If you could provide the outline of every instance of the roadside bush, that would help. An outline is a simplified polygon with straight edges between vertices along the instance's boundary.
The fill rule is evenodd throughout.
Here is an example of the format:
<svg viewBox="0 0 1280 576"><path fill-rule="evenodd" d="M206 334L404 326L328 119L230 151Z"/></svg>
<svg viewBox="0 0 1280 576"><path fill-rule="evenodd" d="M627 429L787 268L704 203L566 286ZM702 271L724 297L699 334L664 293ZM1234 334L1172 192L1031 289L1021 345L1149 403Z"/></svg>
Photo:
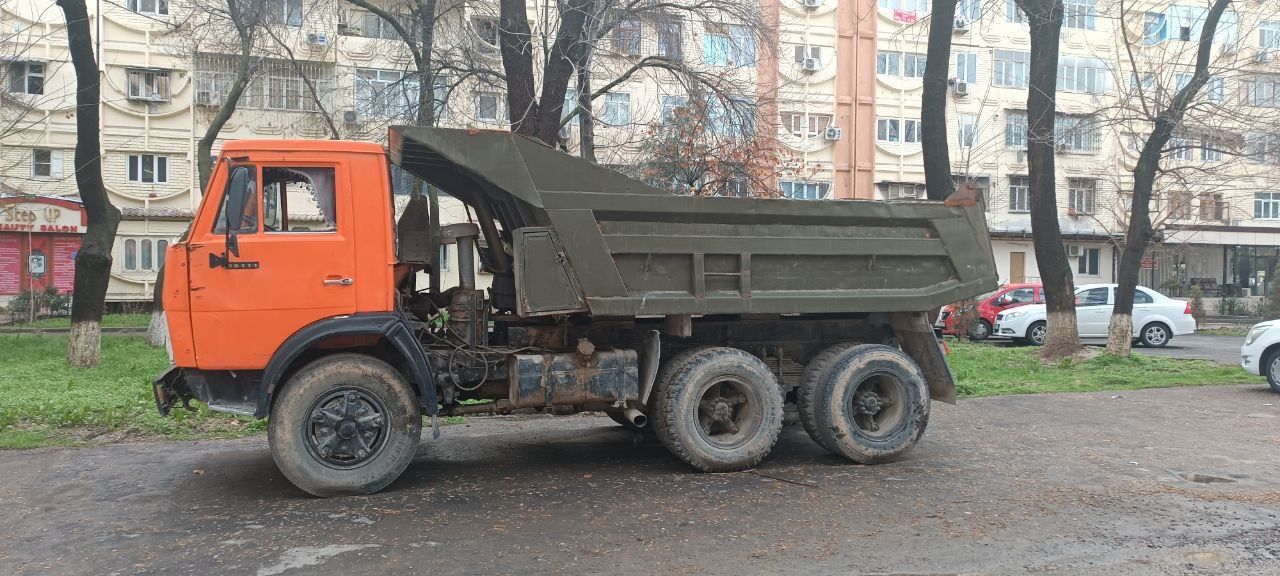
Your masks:
<svg viewBox="0 0 1280 576"><path fill-rule="evenodd" d="M1223 296L1217 304L1217 314L1224 316L1240 316L1248 313L1247 305L1239 297L1233 296Z"/></svg>
<svg viewBox="0 0 1280 576"><path fill-rule="evenodd" d="M1198 286L1192 286L1190 289L1191 303L1191 312L1197 323L1202 324L1207 317L1207 313L1203 299L1203 290Z"/></svg>
<svg viewBox="0 0 1280 576"><path fill-rule="evenodd" d="M24 291L12 298L6 310L15 322L26 322L33 318L38 319L43 316L61 316L69 313L71 300L71 294L60 294L55 287L51 286L42 291Z"/></svg>
<svg viewBox="0 0 1280 576"><path fill-rule="evenodd" d="M1254 315L1264 320L1268 320L1280 318L1280 278L1275 278L1270 281L1267 291L1268 295L1258 302L1254 311Z"/></svg>

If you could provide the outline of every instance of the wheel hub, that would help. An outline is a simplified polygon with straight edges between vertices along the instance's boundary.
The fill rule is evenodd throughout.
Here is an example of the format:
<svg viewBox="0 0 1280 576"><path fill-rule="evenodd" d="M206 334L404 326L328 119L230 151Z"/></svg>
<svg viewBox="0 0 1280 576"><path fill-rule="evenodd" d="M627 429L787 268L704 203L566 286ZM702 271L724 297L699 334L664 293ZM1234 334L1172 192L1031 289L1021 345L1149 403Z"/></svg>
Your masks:
<svg viewBox="0 0 1280 576"><path fill-rule="evenodd" d="M352 468L360 465L378 453L385 441L384 427L385 411L377 397L363 391L349 390L339 390L322 397L312 408L310 421L306 424L304 432L310 449L326 464L338 468Z"/></svg>
<svg viewBox="0 0 1280 576"><path fill-rule="evenodd" d="M856 401L857 409L860 414L873 415L877 414L882 408L881 398L873 392L862 392L858 397Z"/></svg>

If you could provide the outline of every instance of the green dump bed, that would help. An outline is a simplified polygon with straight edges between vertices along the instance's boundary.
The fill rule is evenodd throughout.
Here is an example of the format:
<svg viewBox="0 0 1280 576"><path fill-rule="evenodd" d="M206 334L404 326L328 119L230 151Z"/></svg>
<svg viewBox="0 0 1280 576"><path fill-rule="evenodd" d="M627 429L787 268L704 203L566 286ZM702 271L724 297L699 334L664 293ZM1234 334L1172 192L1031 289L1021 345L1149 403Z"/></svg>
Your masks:
<svg viewBox="0 0 1280 576"><path fill-rule="evenodd" d="M598 317L656 316L678 314L777 314L924 311L995 289L997 277L981 206L948 206L938 202L904 202L766 199L675 195L523 137L497 132L395 126L390 133L391 161L475 208L482 221L491 213L510 243L520 316L587 312Z"/></svg>

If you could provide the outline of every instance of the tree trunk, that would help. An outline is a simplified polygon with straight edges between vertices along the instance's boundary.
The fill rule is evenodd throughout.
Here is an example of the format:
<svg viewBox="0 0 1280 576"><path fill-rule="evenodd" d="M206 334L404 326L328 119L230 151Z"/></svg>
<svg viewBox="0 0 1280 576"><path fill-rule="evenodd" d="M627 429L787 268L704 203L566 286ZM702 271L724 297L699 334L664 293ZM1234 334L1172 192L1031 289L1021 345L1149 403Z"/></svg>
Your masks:
<svg viewBox="0 0 1280 576"><path fill-rule="evenodd" d="M164 270L163 265L158 272L155 284L153 288L153 299L151 307L151 317L146 338L149 345L156 348L165 346L167 338L167 327L164 321L163 310L163 288Z"/></svg>
<svg viewBox="0 0 1280 576"><path fill-rule="evenodd" d="M1034 249L1042 282L1047 312L1047 338L1041 355L1048 360L1073 355L1079 348L1073 277L1060 232L1056 193L1055 146L1056 83L1063 9L1062 0L1018 0L1018 4L1027 15L1030 26L1030 59L1027 106L1029 127L1027 156L1029 168L1031 216Z"/></svg>
<svg viewBox="0 0 1280 576"><path fill-rule="evenodd" d="M74 294L68 348L68 362L75 367L90 367L100 364L101 323L111 270L113 243L121 216L107 196L102 178L99 121L100 79L95 57L89 18L84 0L58 0L67 22L67 40L76 77L76 120L77 140L74 161L76 183L88 223L75 262Z"/></svg>
<svg viewBox="0 0 1280 576"><path fill-rule="evenodd" d="M240 62L237 68L236 78L227 96L197 145L197 160L200 188L203 194L212 172L212 149L221 129L235 111L239 100L248 84L252 63L253 35L240 10L240 2L236 0L227 0L229 17L236 28L240 43Z"/></svg>
<svg viewBox="0 0 1280 576"><path fill-rule="evenodd" d="M1119 266L1113 309L1108 332L1107 353L1127 357L1131 350L1133 330L1132 319L1134 297L1141 267L1141 262L1153 233L1150 217L1150 202L1164 149L1183 119L1194 97L1209 80L1209 67L1215 32L1222 15L1232 0L1215 0L1206 17L1200 37L1193 77L1156 116L1153 130L1143 147L1133 171L1134 179L1131 214Z"/></svg>
<svg viewBox="0 0 1280 576"><path fill-rule="evenodd" d="M533 47L525 0L499 0L499 41L503 67L506 81L508 114L512 132L537 138L539 113L536 97L533 63Z"/></svg>
<svg viewBox="0 0 1280 576"><path fill-rule="evenodd" d="M945 200L955 188L951 178L951 166L949 156L949 140L946 119L947 95L951 68L951 44L957 0L935 0L932 4L928 39L926 68L923 80L921 120L921 138L927 197L932 200Z"/></svg>
<svg viewBox="0 0 1280 576"><path fill-rule="evenodd" d="M597 161L594 139L594 119L591 113L592 108L590 63L589 59L577 70L578 110L577 116L579 124L580 142L580 156L594 163Z"/></svg>

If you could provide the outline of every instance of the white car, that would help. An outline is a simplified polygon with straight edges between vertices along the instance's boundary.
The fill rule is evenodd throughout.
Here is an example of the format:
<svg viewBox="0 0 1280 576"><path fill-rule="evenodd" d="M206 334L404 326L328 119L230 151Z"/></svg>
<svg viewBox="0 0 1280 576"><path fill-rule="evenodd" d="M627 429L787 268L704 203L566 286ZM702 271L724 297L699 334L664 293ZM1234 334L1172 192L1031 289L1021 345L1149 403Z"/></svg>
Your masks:
<svg viewBox="0 0 1280 576"><path fill-rule="evenodd" d="M1136 287L1133 314L1134 339L1147 346L1164 347L1174 336L1193 333L1196 329L1196 321L1192 316L1189 302L1172 299L1145 287ZM1078 286L1075 292L1078 332L1081 337L1107 337L1114 303L1115 284L1090 284ZM1011 338L1016 342L1043 345L1046 335L1046 305L1032 304L997 314L991 335Z"/></svg>
<svg viewBox="0 0 1280 576"><path fill-rule="evenodd" d="M1273 391L1280 393L1280 321L1272 320L1254 325L1247 335L1241 350L1241 365L1244 370L1252 374L1265 375Z"/></svg>

